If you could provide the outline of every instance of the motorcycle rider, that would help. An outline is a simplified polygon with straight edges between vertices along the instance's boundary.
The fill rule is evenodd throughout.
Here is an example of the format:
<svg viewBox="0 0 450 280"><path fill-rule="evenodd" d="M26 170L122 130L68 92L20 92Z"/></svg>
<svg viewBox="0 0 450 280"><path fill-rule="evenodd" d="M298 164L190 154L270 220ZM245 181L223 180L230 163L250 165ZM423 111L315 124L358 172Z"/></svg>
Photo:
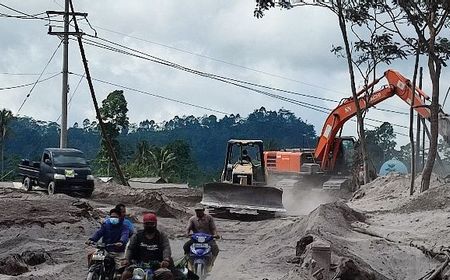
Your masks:
<svg viewBox="0 0 450 280"><path fill-rule="evenodd" d="M165 233L157 229L157 216L153 213L146 213L143 217L144 229L137 232L131 239L126 252L125 260L123 264L128 266L122 275L122 280L132 279L133 270L137 266L133 264L148 263L155 261L160 262L161 268L155 271L155 280L173 280L173 273L167 268L173 264L171 257L171 250L169 240Z"/></svg>
<svg viewBox="0 0 450 280"><path fill-rule="evenodd" d="M116 268L118 268L120 264L121 259L123 259L125 248L129 238L129 230L127 226L120 219L120 212L115 208L110 210L108 221L102 224L99 230L93 234L93 236L85 243L89 245L100 240L107 245L115 245L105 248L108 252L114 259L116 264ZM88 254L88 262L89 264L93 253Z"/></svg>
<svg viewBox="0 0 450 280"><path fill-rule="evenodd" d="M130 235L130 239L135 232L135 228L131 220L126 217L126 207L124 204L120 203L114 207L120 211L120 219L124 221L123 222L129 229Z"/></svg>
<svg viewBox="0 0 450 280"><path fill-rule="evenodd" d="M194 233L205 233L214 236L214 238L219 238L213 217L210 215L205 213L205 209L204 206L199 204L195 208L195 215L190 218L188 224L186 231L186 236L189 237L191 231ZM213 254L210 265L212 267L217 256L219 252L219 249L214 239L207 243L211 246L212 256ZM194 243L192 239L189 239L184 245L183 247L185 255L189 254L190 250L190 246Z"/></svg>

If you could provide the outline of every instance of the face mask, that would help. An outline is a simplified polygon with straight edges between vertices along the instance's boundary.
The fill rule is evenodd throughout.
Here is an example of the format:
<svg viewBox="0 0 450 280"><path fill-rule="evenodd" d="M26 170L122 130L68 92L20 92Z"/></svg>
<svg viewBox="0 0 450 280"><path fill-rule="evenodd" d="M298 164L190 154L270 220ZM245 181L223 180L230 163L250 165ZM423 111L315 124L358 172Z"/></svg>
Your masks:
<svg viewBox="0 0 450 280"><path fill-rule="evenodd" d="M156 232L156 226L144 226L144 231L147 233L152 233Z"/></svg>
<svg viewBox="0 0 450 280"><path fill-rule="evenodd" d="M119 218L116 218L113 217L109 218L110 223L114 225L118 224L119 222Z"/></svg>

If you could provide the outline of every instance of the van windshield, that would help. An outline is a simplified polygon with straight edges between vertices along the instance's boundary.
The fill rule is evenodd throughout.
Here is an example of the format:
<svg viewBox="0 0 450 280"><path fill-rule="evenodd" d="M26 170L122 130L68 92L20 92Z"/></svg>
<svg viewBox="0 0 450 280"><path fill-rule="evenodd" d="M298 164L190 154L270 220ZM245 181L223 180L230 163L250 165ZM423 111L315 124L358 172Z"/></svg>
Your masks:
<svg viewBox="0 0 450 280"><path fill-rule="evenodd" d="M85 158L84 159L84 154L79 152L59 152L53 154L53 161L55 166L67 166L78 167L87 166L88 164Z"/></svg>

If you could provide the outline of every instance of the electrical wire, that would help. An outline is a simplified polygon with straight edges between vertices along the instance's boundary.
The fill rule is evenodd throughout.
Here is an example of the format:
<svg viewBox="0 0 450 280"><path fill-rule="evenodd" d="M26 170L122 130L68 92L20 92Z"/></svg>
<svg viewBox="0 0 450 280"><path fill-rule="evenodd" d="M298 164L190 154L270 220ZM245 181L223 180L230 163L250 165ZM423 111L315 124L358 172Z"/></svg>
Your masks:
<svg viewBox="0 0 450 280"><path fill-rule="evenodd" d="M153 56L149 55L151 58L138 55L125 51L100 43L87 39L83 39L86 44L90 45L111 51L143 59L148 60L169 66L205 77L214 79L240 87L275 98L297 105L317 111L326 114L330 114L331 109L325 107L303 102L274 94L268 93L263 91L238 84L235 82L229 82L232 81L239 81L239 80L228 78L222 76L211 74L206 73L181 66L174 63L171 63ZM384 121L374 119L366 118L367 120L382 123L384 123ZM391 125L403 128L408 128L405 126L399 125L391 122ZM113 85L121 87L122 86L109 82L105 82ZM401 135L406 137L409 135L401 133L396 134ZM373 125L367 124L369 126L374 127L378 127ZM133 89L127 88L131 91Z"/></svg>
<svg viewBox="0 0 450 280"><path fill-rule="evenodd" d="M217 80L240 87L271 97L279 99L288 102L324 113L329 113L323 109L328 110L330 109L317 105L311 104L293 99L270 93L260 90L256 89L231 81L232 79L225 77L211 74L188 68L154 56L123 46L122 47L150 57L134 54L127 51L122 50L100 43L87 39L82 39L86 44L123 54L128 55L147 60L168 66L191 73L199 75L205 77ZM102 39L112 43L117 44L106 39Z"/></svg>
<svg viewBox="0 0 450 280"><path fill-rule="evenodd" d="M336 93L347 94L347 93L331 89L310 83L308 83L294 79L275 74L241 65L227 61L185 50L165 44L160 43L135 36L127 34L96 25L93 26L96 28L105 31L123 36L163 47L185 53L217 62L240 68L270 76L294 82L306 85L312 87ZM315 96L277 89L271 88L274 90L278 90L287 93L295 94L297 95L314 98L332 102L338 102L340 101L327 98L322 98ZM371 108L376 110L399 114L404 115L410 115L406 112L400 112L392 110L379 108Z"/></svg>
<svg viewBox="0 0 450 280"><path fill-rule="evenodd" d="M128 86L122 85L104 80L92 77L92 80L117 87L146 95L152 96L158 98L166 100L185 105L205 110L225 115L229 115L232 113L229 113L215 109L209 108L204 106L198 105L180 100L171 98L156 94L146 91L133 88ZM77 73L69 72L69 74L70 74L81 77L83 75Z"/></svg>
<svg viewBox="0 0 450 280"><path fill-rule="evenodd" d="M70 110L72 100L76 93L85 75L85 72L80 78L75 88L75 89L72 93L69 99L68 104ZM55 122L58 122L60 119L62 115L60 114L56 120Z"/></svg>
<svg viewBox="0 0 450 280"><path fill-rule="evenodd" d="M15 89L20 88L31 86L35 84L37 82L33 82L29 83L23 84L12 86L4 87L0 87L0 91L7 90ZM38 81L37 83L41 83L47 81L60 75L61 73L59 72L51 76L44 79Z"/></svg>
<svg viewBox="0 0 450 280"><path fill-rule="evenodd" d="M125 51L100 43L88 39L84 39L86 44L91 45L102 48L108 50L117 52L123 54L129 55L169 66L192 73L201 75L201 76L210 78L214 79L237 86L245 88L252 91L278 99L323 113L329 114L331 109L325 107L312 104L300 101L282 96L270 93L238 84L236 82L241 82L245 84L256 85L256 84L247 82L212 74L210 74L195 70L184 67L174 63L170 63L162 59L157 58L148 54L152 58L145 57L138 55ZM383 123L383 121L372 119L366 118L369 120L378 122ZM391 125L396 126L403 128L407 128L408 127L396 124ZM262 87L271 88L266 86L260 86Z"/></svg>
<svg viewBox="0 0 450 280"><path fill-rule="evenodd" d="M94 25L95 28L112 33L114 33L126 37L135 39L141 41L160 46L188 54L207 59L232 66L247 70L266 75L298 83L328 91L338 93L345 94L345 93L310 83L308 83L298 80L271 73L241 65L224 60L204 55L190 51L184 50L179 48L149 40L141 38L128 34L127 34L96 25Z"/></svg>
<svg viewBox="0 0 450 280"><path fill-rule="evenodd" d="M44 15L47 13L45 12L38 13L33 15L29 14L26 13L16 9L8 6L1 3L0 2L0 6L1 6L5 8L15 12L19 14L33 18L42 19L37 16Z"/></svg>
<svg viewBox="0 0 450 280"><path fill-rule="evenodd" d="M46 15L46 13L47 12L43 12L35 14L30 14L23 12L19 10L6 5L0 3L0 6L20 14L21 15L13 15L2 13L0 13L0 17L14 18L18 19L33 20L41 20L48 21L52 18L58 16L56 15L51 15L53 16ZM65 22L62 20L54 20L52 21L59 22ZM39 17L43 15L45 15L47 16L45 17Z"/></svg>
<svg viewBox="0 0 450 280"><path fill-rule="evenodd" d="M283 89L268 86L231 78L213 74L207 73L189 68L157 57L128 47L103 38L96 37L88 35L88 36L125 49L136 53L141 54L138 55L115 48L102 43L97 42L93 40L87 39L83 39L90 45L94 45L98 47L128 55L135 56L135 57L148 60L184 71L192 73L206 77L218 80L227 80L233 82L232 84L240 87L244 86L236 84L237 83L244 84L258 87L275 91L278 91L290 94L331 102L339 103L341 101L316 96ZM400 112L386 109L376 108L372 108L372 109L404 115L408 115L408 113ZM256 91L258 91L254 89L250 89L249 87L244 87L244 88ZM299 104L303 104L306 102L296 101L301 103ZM261 90L257 92L264 94ZM144 55L146 57L140 56L140 55Z"/></svg>
<svg viewBox="0 0 450 280"><path fill-rule="evenodd" d="M59 49L63 41L61 39L57 47L46 64L41 73L36 81L33 85L29 92L26 96L19 108L17 112L18 115L20 112L20 111L30 96L32 92L42 76L49 65L53 59L55 55Z"/></svg>
<svg viewBox="0 0 450 280"><path fill-rule="evenodd" d="M159 45L179 51L220 62L252 71L276 77L293 81L310 86L334 92L338 92L338 91L330 89L316 85L292 79L287 78L282 76L273 74L244 66L232 63L222 60L198 54L188 51L162 44L154 42L133 36L129 35L106 28L95 26L96 28L110 32L115 33L132 38L150 43ZM297 92L266 86L248 82L244 81L238 81L242 83L263 88L282 92L301 96L311 98L332 102L340 102L337 100L329 99ZM26 16L33 18L48 20L44 18L37 18L38 15L46 14L44 13L46 12L33 15L28 14L18 10L10 7L0 3L0 5L6 8ZM106 41L111 44L115 44L119 46L139 53L139 51L124 46L105 39L100 38L96 36L97 33L88 20L87 23L90 27L95 33L95 36L91 36L91 37ZM377 108L372 109L404 115L408 115L408 113L385 109ZM150 57L161 61L167 63L172 63L153 56ZM221 78L225 78L231 81L237 81L237 80L215 75ZM176 66L181 67L180 64Z"/></svg>
<svg viewBox="0 0 450 280"><path fill-rule="evenodd" d="M41 74L39 73L18 73L4 72L0 72L0 75L4 75L17 76L37 76ZM57 74L61 73L60 72L49 72L51 73L46 73L43 75L51 75L59 73Z"/></svg>
<svg viewBox="0 0 450 280"><path fill-rule="evenodd" d="M175 68L184 71L205 77L224 82L225 83L234 85L238 87L244 88L251 91L274 98L278 99L307 108L312 109L318 111L327 112L322 109L328 110L328 108L300 101L260 90L244 85L240 84L236 82L229 81L226 77L211 74L192 69L176 64L162 60L158 58L155 59L138 55L112 47L104 46L104 44L98 43L83 39L87 45L91 45L102 48L108 50L117 52L123 54L129 55L161 64Z"/></svg>

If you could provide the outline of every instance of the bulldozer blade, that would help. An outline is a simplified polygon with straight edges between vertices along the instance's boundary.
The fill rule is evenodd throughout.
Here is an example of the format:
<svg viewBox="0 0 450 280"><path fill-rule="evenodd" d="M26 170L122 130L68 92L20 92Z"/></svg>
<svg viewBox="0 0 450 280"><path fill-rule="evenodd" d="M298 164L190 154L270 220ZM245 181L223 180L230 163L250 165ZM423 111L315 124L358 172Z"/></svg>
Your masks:
<svg viewBox="0 0 450 280"><path fill-rule="evenodd" d="M279 212L285 212L286 210L282 203L282 190L278 188L262 186L252 186L224 183L208 183L203 186L203 197L201 203L206 206L214 208L224 208L234 212L239 211L246 211Z"/></svg>

